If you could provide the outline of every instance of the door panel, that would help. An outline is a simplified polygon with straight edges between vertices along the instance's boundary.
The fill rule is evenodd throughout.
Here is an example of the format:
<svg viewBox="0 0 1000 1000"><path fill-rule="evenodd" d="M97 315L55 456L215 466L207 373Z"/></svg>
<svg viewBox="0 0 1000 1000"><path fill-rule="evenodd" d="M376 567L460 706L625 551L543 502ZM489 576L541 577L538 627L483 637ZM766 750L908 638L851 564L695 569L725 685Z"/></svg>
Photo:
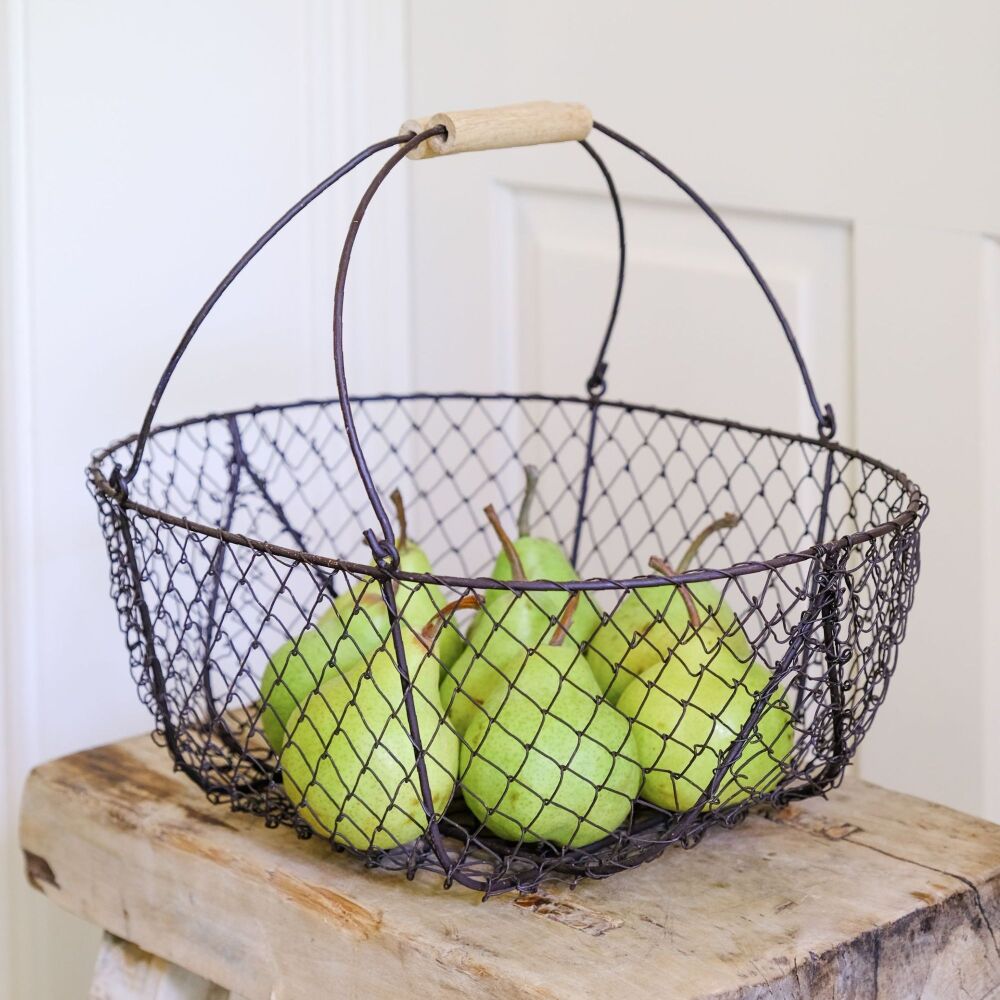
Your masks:
<svg viewBox="0 0 1000 1000"><path fill-rule="evenodd" d="M609 354L609 396L694 412L737 417L753 423L813 433L817 427L782 330L747 269L724 238L697 208L672 201L626 198L623 207L626 219L627 273L621 307ZM561 388L581 393L592 368L608 313L617 262L617 240L609 228L610 204L605 196L514 189L516 242L508 251L519 262L517 286L511 289L517 316L519 386L525 389ZM847 225L723 209L726 219L766 273L793 326L809 366L822 376L823 395L840 412L849 413L850 311L850 233Z"/></svg>

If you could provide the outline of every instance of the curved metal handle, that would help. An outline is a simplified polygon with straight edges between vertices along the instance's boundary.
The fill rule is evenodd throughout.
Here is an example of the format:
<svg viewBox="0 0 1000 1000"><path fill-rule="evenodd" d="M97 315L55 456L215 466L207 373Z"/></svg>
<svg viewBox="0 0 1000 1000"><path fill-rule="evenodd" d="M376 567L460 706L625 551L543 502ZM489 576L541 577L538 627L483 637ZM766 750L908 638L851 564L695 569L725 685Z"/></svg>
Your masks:
<svg viewBox="0 0 1000 1000"><path fill-rule="evenodd" d="M133 480L139 468L157 410L171 377L197 331L228 287L265 245L308 205L340 179L377 152L405 142L404 136L394 136L370 146L355 156L322 181L279 218L246 252L216 287L191 322L169 360L156 386L136 441L136 446L129 469L123 473L116 469L113 478L122 489Z"/></svg>
<svg viewBox="0 0 1000 1000"><path fill-rule="evenodd" d="M341 256L335 288L333 320L333 354L340 409L343 417L346 436L366 493L377 519L383 537L377 538L371 529L365 531L364 536L378 565L389 572L399 567L399 555L395 543L394 529L376 488L357 433L346 380L343 345L343 307L348 268L356 237L369 204L382 183L399 162L428 139L446 134L446 126L439 124L410 135L410 139L389 158L373 179L360 200L347 234ZM619 264L616 288L611 314L602 345L602 354L608 344L617 316L623 285L625 265L624 225L620 201L613 179L602 159L586 141L581 139L581 144L598 165L608 185L615 212L619 236ZM598 396L604 389L603 376L596 383L593 377L588 383L592 396Z"/></svg>
<svg viewBox="0 0 1000 1000"><path fill-rule="evenodd" d="M306 194L259 237L218 284L190 323L160 376L148 406L139 432L130 465L124 472L116 467L110 479L117 488L125 489L138 472L160 403L172 376L198 330L224 293L255 256L295 217L330 187L376 153L388 148L405 144L410 156L422 143L412 144L412 133L405 133L374 143L345 163ZM614 207L618 231L619 253L618 279L610 317L603 342L608 342L617 317L624 277L625 259L624 224L619 197L610 173L600 156L584 139L579 141L595 161L605 178ZM423 130L423 135L436 138L444 135L444 126ZM391 526L387 521L389 543L394 545ZM379 502L375 512L383 511L380 523L385 519L384 510ZM353 419L349 425L353 431Z"/></svg>
<svg viewBox="0 0 1000 1000"><path fill-rule="evenodd" d="M341 256L335 289L333 323L333 352L340 407L350 448L365 490L382 532L380 539L369 528L364 536L378 565L389 572L395 570L400 563L392 524L375 486L356 430L346 379L343 346L343 307L348 267L358 231L371 200L385 179L401 160L432 138L447 134L446 125L438 124L413 133L403 146L397 149L372 180L359 202L347 234ZM768 301L786 337L801 375L822 438L831 439L835 431L835 419L831 405L821 408L810 375L791 327L774 294L746 250L721 218L693 188L657 159L633 142L595 121L593 127L653 164L687 194L718 228L741 257ZM605 389L606 355L620 299L624 269L624 235L620 203L610 174L597 153L584 140L580 140L601 169L609 184L619 225L621 254L618 285L611 318L588 384L592 399L601 395Z"/></svg>
<svg viewBox="0 0 1000 1000"><path fill-rule="evenodd" d="M167 364L157 384L137 438L131 464L123 474L117 467L112 478L123 490L137 474L159 404L176 367L202 323L228 287L265 245L307 206L332 185L378 151L400 146L371 182L355 212L342 251L335 290L333 334L334 362L340 405L351 450L384 538L378 540L370 530L365 537L381 567L389 569L399 566L393 528L375 488L357 434L350 405L343 356L343 301L348 265L358 229L371 200L381 183L402 158L428 146L427 139L448 139L447 125L437 124L416 133L408 132L372 144L318 184L273 224L237 262L210 295L189 326ZM687 183L644 149L602 124L593 121L593 127L651 163L679 187L709 217L736 250L765 295L782 328L799 369L822 439L832 439L836 425L831 405L821 407L799 346L779 303L750 256L716 212ZM614 182L603 160L585 139L578 140L602 172L609 189L617 222L620 255L615 295L610 317L587 388L593 399L605 392L606 354L617 316L623 286L625 262L624 224L620 201ZM542 141L560 141L554 137Z"/></svg>

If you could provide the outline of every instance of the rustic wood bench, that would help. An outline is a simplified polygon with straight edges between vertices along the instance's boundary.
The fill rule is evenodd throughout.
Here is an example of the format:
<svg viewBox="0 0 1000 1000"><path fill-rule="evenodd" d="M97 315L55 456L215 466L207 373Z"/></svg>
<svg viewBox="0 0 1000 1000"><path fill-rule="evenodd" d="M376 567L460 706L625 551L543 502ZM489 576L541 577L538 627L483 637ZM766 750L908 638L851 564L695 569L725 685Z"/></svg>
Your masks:
<svg viewBox="0 0 1000 1000"><path fill-rule="evenodd" d="M288 829L268 830L259 819L210 805L193 784L173 773L168 755L143 736L43 764L29 777L23 803L21 837L29 880L53 902L106 929L90 996L104 1000L147 998L282 1000L347 997L618 998L925 998L1000 997L1000 827L856 780L823 799L752 817L738 829L710 833L694 851L668 850L660 860L605 881L483 901L460 887L443 892L439 879L422 873L411 884L399 876L368 870L316 839L302 842Z"/></svg>

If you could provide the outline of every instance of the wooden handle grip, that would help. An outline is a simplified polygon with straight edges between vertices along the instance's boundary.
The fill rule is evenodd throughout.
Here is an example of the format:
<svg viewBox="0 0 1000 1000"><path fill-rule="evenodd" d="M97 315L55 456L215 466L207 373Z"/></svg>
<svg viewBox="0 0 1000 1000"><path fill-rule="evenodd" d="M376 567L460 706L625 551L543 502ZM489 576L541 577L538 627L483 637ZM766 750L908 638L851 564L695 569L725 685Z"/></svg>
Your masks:
<svg viewBox="0 0 1000 1000"><path fill-rule="evenodd" d="M426 118L408 120L401 126L400 134L419 131L438 125L444 125L448 133L443 136L433 136L408 154L413 160L447 154L584 139L590 132L593 120L590 110L583 104L539 101L492 108L442 113Z"/></svg>

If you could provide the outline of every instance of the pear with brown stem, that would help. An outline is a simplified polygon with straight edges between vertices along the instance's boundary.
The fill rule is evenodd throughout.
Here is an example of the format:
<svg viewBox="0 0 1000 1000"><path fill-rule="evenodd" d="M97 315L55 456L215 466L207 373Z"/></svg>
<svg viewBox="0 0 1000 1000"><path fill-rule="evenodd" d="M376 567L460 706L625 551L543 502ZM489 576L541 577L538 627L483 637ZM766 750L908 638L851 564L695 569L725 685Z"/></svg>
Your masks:
<svg viewBox="0 0 1000 1000"><path fill-rule="evenodd" d="M288 721L289 736L280 755L283 787L301 817L318 833L359 850L387 849L406 844L423 834L429 823L420 790L416 753L405 705L404 684L391 642L350 672L333 674L294 711ZM437 647L444 623L458 610L480 606L479 597L470 594L437 610L418 633L405 627L403 641L409 684L435 816L443 814L452 798L459 764L457 735L444 723L439 691L440 669Z"/></svg>
<svg viewBox="0 0 1000 1000"><path fill-rule="evenodd" d="M634 589L624 598L611 616L604 621L588 645L587 659L606 696L615 703L629 683L652 666L662 663L676 644L695 628L702 632L702 642L708 647L720 643L739 659L749 661L753 654L752 647L737 617L712 582L693 582L681 590L673 584ZM651 559L650 564L660 575L677 576L688 570L704 542L716 532L734 527L740 521L737 514L727 514L710 524L695 537L684 554L675 572L662 560ZM687 600L697 608L697 625L693 626Z"/></svg>
<svg viewBox="0 0 1000 1000"><path fill-rule="evenodd" d="M677 586L689 627L664 658L627 684L617 701L617 711L632 721L631 731L644 774L641 798L670 812L692 810L703 798L702 811L731 806L772 789L786 772L794 741L792 719L783 691L774 688L739 754L712 787L719 770L771 681L771 673L758 661L744 662L718 640L707 643L694 598L686 584ZM652 560L665 575L675 575L661 560Z"/></svg>
<svg viewBox="0 0 1000 1000"><path fill-rule="evenodd" d="M442 683L442 700L450 721L461 734L476 716L481 714L483 703L496 683L507 680L523 665L533 649L542 643L567 605L568 593L561 589L531 591L498 589L487 591L484 607L470 626L465 651L445 674ZM572 566L559 544L529 534L530 509L538 481L537 469L527 465L525 492L518 520L518 539L511 539L492 505L485 508L485 514L498 538L501 550L492 573L495 579L514 583L535 580L566 582L579 580ZM569 633L577 647L587 642L597 629L599 619L594 606L584 593L569 628Z"/></svg>
<svg viewBox="0 0 1000 1000"><path fill-rule="evenodd" d="M348 673L360 664L369 662L376 652L387 644L390 634L390 616L377 580L366 577L335 599L313 626L309 627L298 637L287 641L272 655L261 679L262 706L260 724L267 742L279 754L287 736L289 716L331 675ZM420 623L430 620L446 602L438 585L401 581L395 590L397 609L404 623ZM423 549L409 538L405 506L398 488L391 495L398 519L397 550L400 556L400 571L427 575L432 572L430 563ZM455 662L464 647L464 638L449 615L442 625L435 653L446 667Z"/></svg>
<svg viewBox="0 0 1000 1000"><path fill-rule="evenodd" d="M505 666L511 685L496 684L466 731L460 747L462 790L469 809L493 833L510 841L545 842L557 846L583 847L611 834L628 818L643 777L627 719L601 698L595 678L574 641L566 641L580 596L574 593L566 605L553 637L524 660Z"/></svg>
<svg viewBox="0 0 1000 1000"><path fill-rule="evenodd" d="M416 623L427 621L446 604L441 587L436 584L401 581L396 591L396 601L399 612L405 621ZM407 514L402 495L397 488L389 495L396 511L398 527L396 546L400 557L399 568L403 572L433 575L433 569L424 549L409 537ZM447 668L457 659L465 645L464 638L450 618L442 623L437 644L439 660Z"/></svg>

